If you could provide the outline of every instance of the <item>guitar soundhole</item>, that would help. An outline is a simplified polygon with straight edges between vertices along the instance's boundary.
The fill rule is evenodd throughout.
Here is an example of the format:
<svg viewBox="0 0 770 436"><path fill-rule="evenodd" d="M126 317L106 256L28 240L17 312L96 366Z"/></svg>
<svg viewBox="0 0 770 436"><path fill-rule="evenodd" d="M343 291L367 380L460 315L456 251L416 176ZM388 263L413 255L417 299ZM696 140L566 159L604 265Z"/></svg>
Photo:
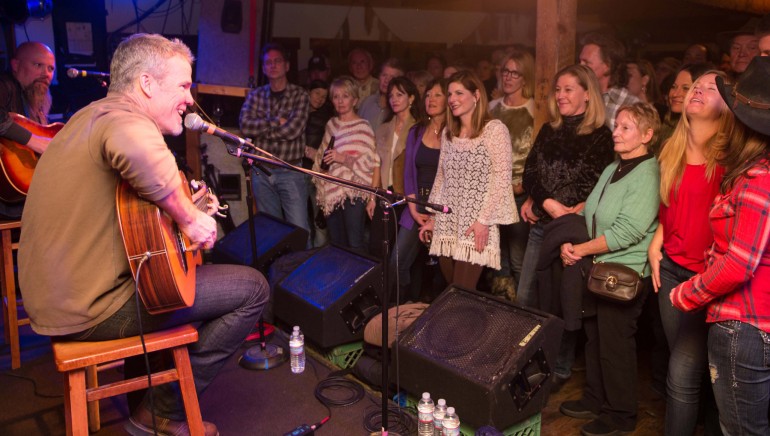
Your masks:
<svg viewBox="0 0 770 436"><path fill-rule="evenodd" d="M183 235L180 231L176 231L175 234L176 236L177 254L179 257L180 263L183 269L186 275L188 271L187 259L185 254L186 250L186 246Z"/></svg>

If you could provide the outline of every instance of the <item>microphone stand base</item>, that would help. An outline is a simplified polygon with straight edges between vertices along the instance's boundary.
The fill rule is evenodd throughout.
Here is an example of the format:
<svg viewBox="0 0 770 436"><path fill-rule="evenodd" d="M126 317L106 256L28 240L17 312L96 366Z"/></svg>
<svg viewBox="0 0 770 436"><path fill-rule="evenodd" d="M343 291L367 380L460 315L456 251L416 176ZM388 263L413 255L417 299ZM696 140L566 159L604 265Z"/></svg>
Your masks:
<svg viewBox="0 0 770 436"><path fill-rule="evenodd" d="M264 351L261 345L256 345L249 347L239 359L239 364L245 368L255 370L268 370L279 366L285 362L288 358L288 353L280 346L272 344L266 344Z"/></svg>

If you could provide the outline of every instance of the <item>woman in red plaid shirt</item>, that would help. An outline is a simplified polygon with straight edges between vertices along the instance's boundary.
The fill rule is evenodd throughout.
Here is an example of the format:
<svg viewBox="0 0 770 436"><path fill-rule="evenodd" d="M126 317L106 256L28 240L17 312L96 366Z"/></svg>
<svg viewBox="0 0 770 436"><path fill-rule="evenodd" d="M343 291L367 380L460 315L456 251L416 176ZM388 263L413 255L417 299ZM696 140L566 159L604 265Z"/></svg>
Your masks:
<svg viewBox="0 0 770 436"><path fill-rule="evenodd" d="M708 252L705 270L674 289L670 296L672 304L683 311L693 311L706 307L709 324L708 357L711 380L719 411L720 424L725 435L769 435L768 408L770 404L770 245L770 149L770 57L755 57L734 87L717 78L717 87L738 121L719 160L726 170L720 193L716 198L709 215L715 242Z"/></svg>

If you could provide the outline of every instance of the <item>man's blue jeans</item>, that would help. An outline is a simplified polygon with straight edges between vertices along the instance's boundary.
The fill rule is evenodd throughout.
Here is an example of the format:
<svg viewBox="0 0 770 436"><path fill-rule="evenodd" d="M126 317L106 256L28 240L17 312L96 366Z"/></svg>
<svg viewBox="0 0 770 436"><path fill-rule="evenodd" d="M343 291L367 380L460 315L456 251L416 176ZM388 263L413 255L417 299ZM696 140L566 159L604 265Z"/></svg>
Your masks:
<svg viewBox="0 0 770 436"><path fill-rule="evenodd" d="M712 384L719 412L720 422L724 436L770 435L770 428L768 424L768 407L770 403L770 334L749 324L738 321L724 321L710 325L708 339L708 358Z"/></svg>
<svg viewBox="0 0 770 436"><path fill-rule="evenodd" d="M268 176L258 169L252 169L252 188L258 211L287 221L292 224L307 230L309 236L310 232L307 203L309 193L305 174L284 168L269 168L271 175Z"/></svg>
<svg viewBox="0 0 770 436"><path fill-rule="evenodd" d="M166 329L183 324L200 322L198 328L199 340L188 346L196 389L199 395L206 389L225 362L239 347L254 327L270 295L268 284L262 274L250 267L235 265L201 265L196 270L196 296L192 307L157 315L150 315L140 303L140 312L144 333ZM100 341L139 335L136 300L133 296L112 316L96 326L82 332L66 336L66 339L81 341ZM177 382L153 387L154 407L158 416L174 420L186 420Z"/></svg>

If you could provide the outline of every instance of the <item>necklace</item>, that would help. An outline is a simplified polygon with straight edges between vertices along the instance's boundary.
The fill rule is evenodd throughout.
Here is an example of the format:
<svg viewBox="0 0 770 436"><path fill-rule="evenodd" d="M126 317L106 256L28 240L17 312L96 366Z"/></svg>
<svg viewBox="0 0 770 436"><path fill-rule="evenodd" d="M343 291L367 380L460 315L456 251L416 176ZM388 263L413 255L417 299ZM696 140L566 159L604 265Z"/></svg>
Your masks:
<svg viewBox="0 0 770 436"><path fill-rule="evenodd" d="M624 171L622 170L628 167L634 163L634 160L630 160L628 161L624 164L622 160L618 166L617 173Z"/></svg>
<svg viewBox="0 0 770 436"><path fill-rule="evenodd" d="M429 117L430 123L431 128L434 134L438 137L440 133L439 129L440 125L440 122L438 127L433 121L433 118Z"/></svg>

